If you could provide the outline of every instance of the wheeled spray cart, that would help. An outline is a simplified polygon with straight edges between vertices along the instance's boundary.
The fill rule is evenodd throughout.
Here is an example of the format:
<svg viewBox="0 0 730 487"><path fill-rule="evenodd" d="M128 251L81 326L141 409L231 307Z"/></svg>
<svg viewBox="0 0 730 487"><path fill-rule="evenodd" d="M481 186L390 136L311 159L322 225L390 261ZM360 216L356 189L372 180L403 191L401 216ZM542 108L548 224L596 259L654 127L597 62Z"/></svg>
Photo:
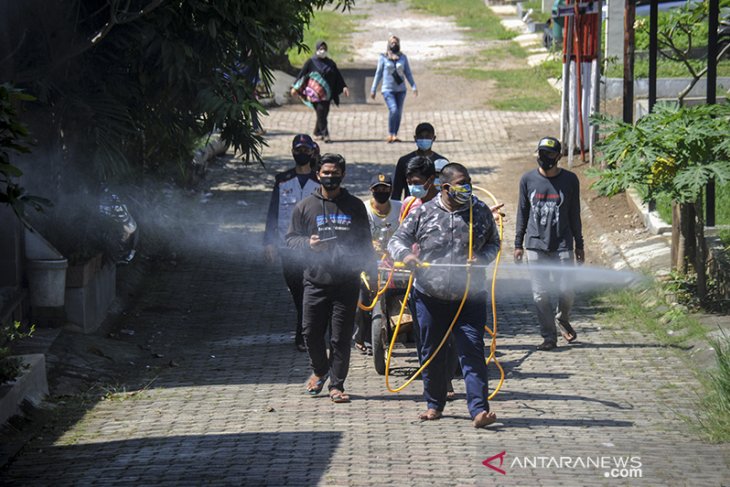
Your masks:
<svg viewBox="0 0 730 487"><path fill-rule="evenodd" d="M375 305L372 310L371 339L375 369L380 376L385 374L387 350L392 339L398 317L403 301L406 297L406 292L410 271L403 269L392 269L388 266L380 265L379 270L381 286L386 286ZM399 334L412 339L414 332L413 317L408 313L404 313L401 323Z"/></svg>

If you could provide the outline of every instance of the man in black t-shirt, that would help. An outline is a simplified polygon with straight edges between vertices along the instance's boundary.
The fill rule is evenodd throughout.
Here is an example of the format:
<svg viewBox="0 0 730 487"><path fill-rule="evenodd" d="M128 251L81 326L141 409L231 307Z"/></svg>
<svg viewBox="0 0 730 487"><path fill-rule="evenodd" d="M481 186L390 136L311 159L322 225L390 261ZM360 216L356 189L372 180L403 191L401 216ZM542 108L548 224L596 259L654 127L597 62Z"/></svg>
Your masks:
<svg viewBox="0 0 730 487"><path fill-rule="evenodd" d="M406 168L409 161L416 156L421 156L429 158L433 163L438 159L445 159L444 157L432 151L432 144L436 138L434 128L430 123L422 122L416 128L414 138L418 149L403 156L398 161L394 173L391 199L396 200L400 200L404 199L410 195L406 178Z"/></svg>
<svg viewBox="0 0 730 487"><path fill-rule="evenodd" d="M580 192L579 181L575 173L556 167L561 155L561 143L553 137L545 137L538 143L538 168L524 174L520 180L518 208L517 212L514 259L516 263L521 263L525 252L530 266L533 296L536 305L541 334L544 340L536 349L546 351L557 347L557 326L561 327L561 333L569 343L578 337L570 322L570 313L575 295L570 282L572 275L568 272L557 272L556 279L559 290L558 303L554 310L551 305L550 290L556 285L551 282L551 266L574 266L574 259L580 264L584 262L585 256L580 213Z"/></svg>

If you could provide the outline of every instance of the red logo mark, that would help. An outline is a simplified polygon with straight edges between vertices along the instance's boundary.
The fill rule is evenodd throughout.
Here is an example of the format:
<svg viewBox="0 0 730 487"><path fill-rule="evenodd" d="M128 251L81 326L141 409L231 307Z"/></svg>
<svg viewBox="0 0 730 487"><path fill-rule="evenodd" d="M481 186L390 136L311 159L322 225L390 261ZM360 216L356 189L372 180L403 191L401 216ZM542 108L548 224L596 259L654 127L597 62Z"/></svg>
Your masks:
<svg viewBox="0 0 730 487"><path fill-rule="evenodd" d="M504 457L507 451L503 451L498 454L488 458L482 462L484 466L488 467L503 475L506 475L506 471L500 468L504 462ZM499 460L499 467L492 465L491 462L498 458Z"/></svg>

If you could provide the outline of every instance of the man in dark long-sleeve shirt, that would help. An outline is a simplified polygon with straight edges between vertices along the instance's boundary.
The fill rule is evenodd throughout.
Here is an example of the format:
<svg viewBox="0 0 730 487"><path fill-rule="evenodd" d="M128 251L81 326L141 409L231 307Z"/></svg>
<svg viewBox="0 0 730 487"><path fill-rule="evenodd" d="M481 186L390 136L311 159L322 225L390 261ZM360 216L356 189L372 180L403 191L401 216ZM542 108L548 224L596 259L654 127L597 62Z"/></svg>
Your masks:
<svg viewBox="0 0 730 487"><path fill-rule="evenodd" d="M561 332L569 343L578 337L570 323L570 316L574 295L567 271L557 275L559 294L557 306L553 312L550 300L551 279L549 270L539 264L573 266L575 260L581 264L585 258L580 211L580 194L579 181L575 173L556 167L561 155L560 141L551 137L544 137L538 144L538 168L523 175L520 181L514 256L515 262L520 263L526 251L531 273L533 297L536 305L541 334L544 340L537 348L541 350L553 350L557 345L557 326L561 327Z"/></svg>
<svg viewBox="0 0 730 487"><path fill-rule="evenodd" d="M431 150L433 142L436 139L434 127L429 123L423 122L416 127L414 138L418 149L401 157L397 162L393 177L392 195L390 199L397 200L402 200L411 195L407 182L406 172L407 166L410 160L417 156L423 156L434 162L444 157Z"/></svg>

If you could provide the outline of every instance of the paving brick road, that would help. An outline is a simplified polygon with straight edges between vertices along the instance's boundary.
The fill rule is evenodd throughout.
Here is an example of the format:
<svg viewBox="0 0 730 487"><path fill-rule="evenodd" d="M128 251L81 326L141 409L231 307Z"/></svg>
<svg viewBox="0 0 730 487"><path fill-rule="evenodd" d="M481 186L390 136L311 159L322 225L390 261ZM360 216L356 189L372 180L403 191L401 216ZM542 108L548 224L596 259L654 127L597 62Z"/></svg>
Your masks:
<svg viewBox="0 0 730 487"><path fill-rule="evenodd" d="M163 358L149 358L150 373L129 379L132 385L153 381L138 394L113 394L88 406L86 413L61 434L35 438L2 474L4 485L644 485L719 485L730 483L729 447L706 444L695 438L679 415L691 414L696 380L673 351L658 346L652 338L620 329L618 325L599 321L587 301L579 299L574 323L581 341L548 354L533 351L540 339L525 279L505 271L498 290L499 347L508 380L492 405L500 420L487 430L475 430L469 421L461 381L454 382L459 398L448 405L443 420L421 424L415 417L422 408L420 381L399 394L388 393L368 358L354 352L347 386L354 399L350 404L332 404L326 396L311 398L302 393L308 373L306 356L293 348L293 311L278 268L264 265L260 245L272 174L285 166L292 135L313 125L313 114L295 107L273 111L266 120L269 146L265 151L267 167L239 165L232 160L212 168L208 182L212 196L192 218L196 223L188 241L178 242L181 257L176 265L163 266L146 282L143 295L117 327L136 331L135 339L154 339ZM437 151L472 168L476 182L493 190L513 216L518 175L533 164L532 148L539 135L556 128L557 118L554 113L452 112L407 112L403 124L407 134L421 120L431 120L437 128ZM351 111L334 109L331 118L335 142L322 149L344 154L349 163L346 185L363 195L369 173L391 168L397 157L413 149L412 143L385 145L380 133L385 124L385 111ZM399 349L398 365L412 365L413 349ZM640 470L614 470L619 479L609 476L622 458ZM511 253L512 219L506 227L506 252ZM506 471L503 475L481 462L502 452L491 464Z"/></svg>

